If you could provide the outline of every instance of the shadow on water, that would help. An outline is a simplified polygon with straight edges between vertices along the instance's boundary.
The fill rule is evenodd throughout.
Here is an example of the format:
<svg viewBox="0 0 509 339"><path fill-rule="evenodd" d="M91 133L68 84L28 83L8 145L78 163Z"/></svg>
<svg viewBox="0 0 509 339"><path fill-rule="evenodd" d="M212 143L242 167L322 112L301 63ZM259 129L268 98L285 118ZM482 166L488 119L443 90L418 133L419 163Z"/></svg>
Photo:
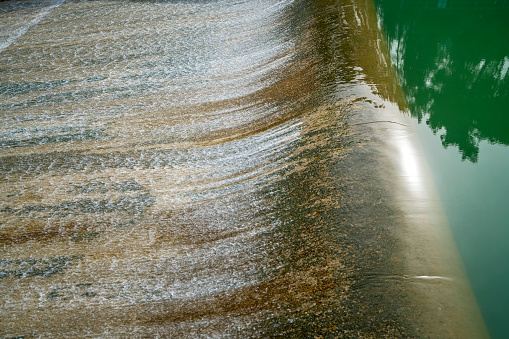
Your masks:
<svg viewBox="0 0 509 339"><path fill-rule="evenodd" d="M418 2L406 1L378 0L379 13L390 46L391 56L396 67L407 98L412 115L425 122L435 133L439 134L444 147L454 146L458 148L463 158L477 163L479 153L479 142L485 140L494 143L509 145L507 105L509 94L509 41L508 37L509 25L507 18L509 6L506 1L424 1Z"/></svg>

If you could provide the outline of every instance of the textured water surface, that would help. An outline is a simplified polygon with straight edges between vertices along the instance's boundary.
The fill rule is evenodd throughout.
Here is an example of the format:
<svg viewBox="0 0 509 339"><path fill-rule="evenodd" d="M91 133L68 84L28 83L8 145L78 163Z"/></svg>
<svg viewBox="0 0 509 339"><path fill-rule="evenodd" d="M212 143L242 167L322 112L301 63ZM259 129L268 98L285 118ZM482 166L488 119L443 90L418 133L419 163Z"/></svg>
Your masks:
<svg viewBox="0 0 509 339"><path fill-rule="evenodd" d="M379 38L372 6L354 1L129 1L1 2L0 19L5 30L0 51L0 245L0 287L1 291L0 336L178 337L314 337L413 337L450 333L458 337L478 324L462 317L463 304L454 295L469 289L459 268L456 272L436 248L441 239L430 232L437 223L428 216L429 208L413 195L404 199L414 213L408 216L396 187L402 177L412 181L416 173L401 172L389 154L408 136L401 124L376 115L387 107L403 107ZM422 247L403 237L415 223L420 226L409 231ZM389 134L399 139L389 146Z"/></svg>

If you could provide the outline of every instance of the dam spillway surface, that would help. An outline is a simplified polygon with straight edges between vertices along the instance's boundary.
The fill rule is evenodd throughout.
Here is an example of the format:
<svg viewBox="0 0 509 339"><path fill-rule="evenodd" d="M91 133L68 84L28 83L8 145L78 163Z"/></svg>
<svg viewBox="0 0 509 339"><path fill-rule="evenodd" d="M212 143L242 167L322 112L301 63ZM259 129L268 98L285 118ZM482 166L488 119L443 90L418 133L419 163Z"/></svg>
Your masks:
<svg viewBox="0 0 509 339"><path fill-rule="evenodd" d="M404 105L385 56L373 6L360 1L91 1L1 2L0 101L0 242L1 336L8 337L314 337L467 337L485 332L469 287L446 231L446 225L419 172L419 153L414 149L404 116L399 114Z"/></svg>

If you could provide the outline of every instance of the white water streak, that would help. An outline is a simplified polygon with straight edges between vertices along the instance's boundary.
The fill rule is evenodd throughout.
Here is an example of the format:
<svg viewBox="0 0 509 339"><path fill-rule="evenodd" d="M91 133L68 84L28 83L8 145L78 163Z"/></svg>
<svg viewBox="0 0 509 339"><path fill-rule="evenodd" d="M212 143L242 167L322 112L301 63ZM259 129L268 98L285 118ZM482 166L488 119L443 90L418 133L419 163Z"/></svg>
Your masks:
<svg viewBox="0 0 509 339"><path fill-rule="evenodd" d="M5 41L0 41L0 52L8 47L18 39L29 31L32 27L36 25L45 17L50 14L53 10L61 5L65 0L58 0L50 6L44 8L30 21L25 25L14 30L10 33Z"/></svg>

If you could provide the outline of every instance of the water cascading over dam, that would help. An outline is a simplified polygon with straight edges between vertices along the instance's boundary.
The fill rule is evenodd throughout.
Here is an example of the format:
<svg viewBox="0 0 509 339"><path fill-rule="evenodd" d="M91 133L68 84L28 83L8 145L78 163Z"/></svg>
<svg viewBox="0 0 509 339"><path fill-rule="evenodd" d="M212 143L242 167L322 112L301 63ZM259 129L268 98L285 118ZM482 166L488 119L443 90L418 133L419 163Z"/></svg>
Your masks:
<svg viewBox="0 0 509 339"><path fill-rule="evenodd" d="M372 3L352 0L332 1L276 0L226 1L96 1L0 2L2 33L0 57L0 248L0 336L51 337L316 337L483 337L485 330L446 224L404 116L405 102L389 65Z"/></svg>

